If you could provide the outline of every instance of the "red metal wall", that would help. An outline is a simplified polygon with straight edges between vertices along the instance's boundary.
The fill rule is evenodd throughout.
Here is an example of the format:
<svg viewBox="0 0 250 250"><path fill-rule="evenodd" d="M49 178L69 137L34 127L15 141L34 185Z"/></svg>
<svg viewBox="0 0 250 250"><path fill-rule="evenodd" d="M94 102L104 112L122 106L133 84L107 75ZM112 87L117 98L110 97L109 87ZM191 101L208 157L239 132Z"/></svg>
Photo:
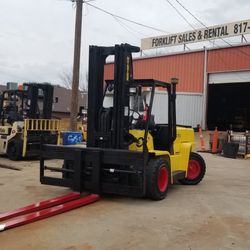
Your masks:
<svg viewBox="0 0 250 250"><path fill-rule="evenodd" d="M170 82L171 77L175 77L179 78L179 83L177 87L177 92L192 92L203 93L204 63L205 51L197 51L199 52L194 52L171 55L157 57L138 59L134 60L134 78L152 78L163 81ZM250 48L249 44L244 46L232 47L219 49L209 50L207 56L207 73L246 70L250 70ZM113 64L107 64L105 67L105 79L113 79Z"/></svg>
<svg viewBox="0 0 250 250"><path fill-rule="evenodd" d="M234 47L212 50L208 52L208 65L207 72L209 73L216 72L237 71L246 70L250 70L250 45L245 46L235 47Z"/></svg>
<svg viewBox="0 0 250 250"><path fill-rule="evenodd" d="M134 68L135 78L152 78L157 79L163 81L170 82L171 77L176 77L179 79L179 83L177 86L177 92L201 92L202 90L200 83L203 78L203 72L204 58L202 52L196 52L191 54L180 54L149 59L139 60L135 61Z"/></svg>

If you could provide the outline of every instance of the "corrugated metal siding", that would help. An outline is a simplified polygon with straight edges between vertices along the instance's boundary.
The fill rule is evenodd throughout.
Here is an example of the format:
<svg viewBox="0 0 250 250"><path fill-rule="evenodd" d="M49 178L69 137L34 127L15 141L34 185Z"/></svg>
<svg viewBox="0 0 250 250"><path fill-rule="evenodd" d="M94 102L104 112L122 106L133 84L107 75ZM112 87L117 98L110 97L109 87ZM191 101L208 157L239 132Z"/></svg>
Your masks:
<svg viewBox="0 0 250 250"><path fill-rule="evenodd" d="M163 56L149 58L135 59L134 62L134 78L153 78L164 81L169 82L171 77L179 77L179 83L177 87L177 92L186 92L201 93L203 92L204 70L204 61L205 51L199 51L197 52L190 52L186 53ZM249 70L250 68L250 45L246 45L242 46L231 47L227 48L213 49L208 50L207 74L208 73ZM105 67L105 79L113 78L113 64L107 64Z"/></svg>
<svg viewBox="0 0 250 250"><path fill-rule="evenodd" d="M202 92L202 86L201 82L203 81L203 73L204 57L203 52L197 52L190 54L183 54L146 59L138 60L134 61L134 72L136 78L154 78L161 81L170 82L171 77L176 77L179 79L179 83L177 86L177 91L190 92Z"/></svg>
<svg viewBox="0 0 250 250"><path fill-rule="evenodd" d="M180 92L182 93L177 93L176 102L176 116L177 124L182 125L186 125L190 126L195 127L199 124L201 124L202 118L202 105L203 99L202 94L196 93L184 93ZM156 92L155 95L153 106L152 114L155 115L155 123L168 123L168 94L165 92ZM105 97L104 102L104 107L109 107L113 106L113 97L114 96L110 95ZM148 92L147 99L147 103L149 103L150 95Z"/></svg>
<svg viewBox="0 0 250 250"><path fill-rule="evenodd" d="M250 46L248 45L246 46L232 47L219 49L208 51L208 70L207 68L208 73L221 72L230 71L234 71L249 70L250 68Z"/></svg>
<svg viewBox="0 0 250 250"><path fill-rule="evenodd" d="M196 92L200 93L203 89L203 74L204 56L204 52L201 51L197 52L166 56L140 59L134 60L134 78L147 78L152 79L152 78L163 81L170 82L171 77L176 77L179 79L179 83L177 86L177 91L182 92ZM109 79L113 78L113 64L107 64L105 67L105 79Z"/></svg>
<svg viewBox="0 0 250 250"><path fill-rule="evenodd" d="M190 93L177 93L176 102L176 120L177 124L184 125L188 125L194 127L198 126L197 125L197 124L201 124L202 118L202 107L203 99L202 94ZM168 112L167 108L163 108L168 106L168 98L167 93L161 92L157 93L156 93L152 112L155 116L155 122L158 123L167 123L168 121Z"/></svg>

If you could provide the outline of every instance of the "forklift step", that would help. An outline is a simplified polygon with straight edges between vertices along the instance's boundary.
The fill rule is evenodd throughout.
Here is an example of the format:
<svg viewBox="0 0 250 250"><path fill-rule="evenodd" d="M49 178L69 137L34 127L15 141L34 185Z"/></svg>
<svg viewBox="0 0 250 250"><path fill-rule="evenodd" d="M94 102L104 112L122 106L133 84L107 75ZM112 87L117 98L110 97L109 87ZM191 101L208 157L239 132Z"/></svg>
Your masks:
<svg viewBox="0 0 250 250"><path fill-rule="evenodd" d="M90 194L81 198L80 198L80 193L75 192L61 197L60 197L38 203L37 204L44 204L39 207L35 208L36 204L31 205L27 207L15 210L11 212L5 214L5 216L1 216L1 220L5 220L4 224L0 224L0 232L9 229L16 227L34 222L40 220L62 213L94 202L99 200L99 196L94 194ZM53 203L53 199L58 201L53 205L50 204ZM50 205L46 207L46 202ZM14 218L8 220L5 218ZM75 197L71 200L70 197Z"/></svg>

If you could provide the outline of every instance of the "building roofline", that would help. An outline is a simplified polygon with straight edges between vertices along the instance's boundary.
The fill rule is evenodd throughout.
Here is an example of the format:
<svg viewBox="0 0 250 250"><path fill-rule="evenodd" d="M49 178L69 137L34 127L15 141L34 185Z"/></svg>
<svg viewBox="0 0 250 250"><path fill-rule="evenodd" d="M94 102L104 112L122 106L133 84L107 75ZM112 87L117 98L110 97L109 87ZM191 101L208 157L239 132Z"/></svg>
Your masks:
<svg viewBox="0 0 250 250"><path fill-rule="evenodd" d="M250 42L247 42L249 43L240 44L229 46L227 45L219 47L213 48L214 47L210 48L204 46L202 49L197 49L189 51L172 52L165 54L158 55L146 56L139 57L133 58L133 61L137 61L141 60L157 58L164 57L179 55L188 54L194 53L203 52L206 50L209 51L218 50L234 48L241 47L246 47L250 46ZM111 62L107 62L106 64L112 64L114 63L112 60Z"/></svg>
<svg viewBox="0 0 250 250"><path fill-rule="evenodd" d="M134 60L139 60L155 58L162 57L172 56L176 55L189 54L193 53L202 52L206 50L208 51L219 50L233 48L242 47L246 47L250 46L250 41L249 43L233 45L231 46L226 45L224 46L212 48L206 47L205 46L201 49L197 49L189 51L171 52L171 53L159 55L147 56L142 57L134 58Z"/></svg>

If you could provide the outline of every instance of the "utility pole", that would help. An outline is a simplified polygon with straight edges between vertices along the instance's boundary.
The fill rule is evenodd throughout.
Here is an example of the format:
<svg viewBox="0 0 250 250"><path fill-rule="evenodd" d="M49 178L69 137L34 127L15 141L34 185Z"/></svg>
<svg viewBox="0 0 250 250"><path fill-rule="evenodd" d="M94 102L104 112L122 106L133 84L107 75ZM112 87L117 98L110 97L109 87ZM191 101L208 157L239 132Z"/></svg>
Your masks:
<svg viewBox="0 0 250 250"><path fill-rule="evenodd" d="M75 31L74 52L73 73L72 82L71 103L70 124L70 128L72 131L77 129L76 128L77 123L78 103L79 82L80 70L80 64L81 44L81 39L82 19L82 14L83 0L71 0L76 2L76 12L75 27Z"/></svg>

